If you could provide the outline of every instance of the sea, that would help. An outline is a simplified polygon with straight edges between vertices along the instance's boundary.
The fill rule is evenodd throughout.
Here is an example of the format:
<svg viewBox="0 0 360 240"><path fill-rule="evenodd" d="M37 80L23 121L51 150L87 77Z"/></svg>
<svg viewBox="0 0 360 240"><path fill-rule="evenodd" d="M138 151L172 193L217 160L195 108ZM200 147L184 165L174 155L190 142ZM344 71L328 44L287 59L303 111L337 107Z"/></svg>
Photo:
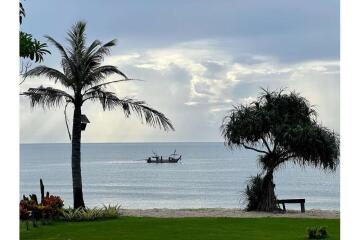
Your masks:
<svg viewBox="0 0 360 240"><path fill-rule="evenodd" d="M230 149L220 142L186 142L176 143L82 143L82 175L84 199L86 206L90 207L119 204L122 208L137 209L166 208L174 209L183 208L244 208L244 197L243 192L250 177L260 173L261 169L257 161L257 153L250 150ZM64 201L65 206L72 206L71 153L71 144L20 144L20 190L19 197L34 193L40 195L39 179L43 180L45 187L45 191L49 191L51 195L59 195ZM308 167L302 167L289 162L276 171L274 179L278 199L297 198L306 198L306 209L340 210L340 185L339 168L334 172ZM175 151L183 156L179 163L148 163L144 160L155 152L160 155L169 155ZM299 209L298 204L287 204L288 209Z"/></svg>

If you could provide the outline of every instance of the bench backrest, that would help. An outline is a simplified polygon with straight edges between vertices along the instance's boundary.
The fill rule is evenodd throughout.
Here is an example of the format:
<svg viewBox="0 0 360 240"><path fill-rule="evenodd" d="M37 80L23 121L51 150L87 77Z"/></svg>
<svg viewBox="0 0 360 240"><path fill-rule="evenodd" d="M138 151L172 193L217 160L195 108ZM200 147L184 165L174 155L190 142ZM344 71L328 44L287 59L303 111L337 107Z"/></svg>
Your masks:
<svg viewBox="0 0 360 240"><path fill-rule="evenodd" d="M305 201L305 199L284 199L280 200L277 200L278 203L304 203Z"/></svg>

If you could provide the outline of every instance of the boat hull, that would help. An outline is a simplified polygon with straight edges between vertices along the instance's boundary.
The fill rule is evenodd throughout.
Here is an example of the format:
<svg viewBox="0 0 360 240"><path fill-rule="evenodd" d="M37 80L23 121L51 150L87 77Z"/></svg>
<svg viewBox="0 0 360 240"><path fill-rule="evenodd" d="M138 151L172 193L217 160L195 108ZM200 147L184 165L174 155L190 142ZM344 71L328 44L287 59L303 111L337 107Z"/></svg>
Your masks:
<svg viewBox="0 0 360 240"><path fill-rule="evenodd" d="M180 159L181 161L181 156L178 158L160 158L162 157L158 158L154 158L156 159L149 158L147 159L147 163L177 163Z"/></svg>

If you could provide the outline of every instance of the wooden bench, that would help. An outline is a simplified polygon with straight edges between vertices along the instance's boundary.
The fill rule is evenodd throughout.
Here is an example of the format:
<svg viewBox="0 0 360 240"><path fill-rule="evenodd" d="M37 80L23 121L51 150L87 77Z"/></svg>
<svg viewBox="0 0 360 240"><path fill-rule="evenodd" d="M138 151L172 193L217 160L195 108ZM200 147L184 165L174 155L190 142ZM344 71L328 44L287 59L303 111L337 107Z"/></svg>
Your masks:
<svg viewBox="0 0 360 240"><path fill-rule="evenodd" d="M278 205L279 204L282 204L283 208L283 211L287 212L286 211L285 203L300 203L301 207L301 212L304 213L305 211L305 199L283 199L281 200L277 200Z"/></svg>

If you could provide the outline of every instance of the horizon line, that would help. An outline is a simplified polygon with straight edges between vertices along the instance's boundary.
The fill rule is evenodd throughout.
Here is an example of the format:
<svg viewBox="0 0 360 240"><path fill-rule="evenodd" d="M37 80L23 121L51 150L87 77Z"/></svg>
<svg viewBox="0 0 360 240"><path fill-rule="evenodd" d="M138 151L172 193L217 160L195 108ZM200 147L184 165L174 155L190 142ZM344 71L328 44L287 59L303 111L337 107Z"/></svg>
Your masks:
<svg viewBox="0 0 360 240"><path fill-rule="evenodd" d="M128 142L83 142L80 144L119 144L117 143L124 144L132 144L141 143L139 144L146 143L223 143L223 141L153 141L155 142L148 141L140 142L142 141L135 142L137 141L130 141ZM20 141L19 145L32 144L71 144L71 142L30 142L21 143Z"/></svg>

